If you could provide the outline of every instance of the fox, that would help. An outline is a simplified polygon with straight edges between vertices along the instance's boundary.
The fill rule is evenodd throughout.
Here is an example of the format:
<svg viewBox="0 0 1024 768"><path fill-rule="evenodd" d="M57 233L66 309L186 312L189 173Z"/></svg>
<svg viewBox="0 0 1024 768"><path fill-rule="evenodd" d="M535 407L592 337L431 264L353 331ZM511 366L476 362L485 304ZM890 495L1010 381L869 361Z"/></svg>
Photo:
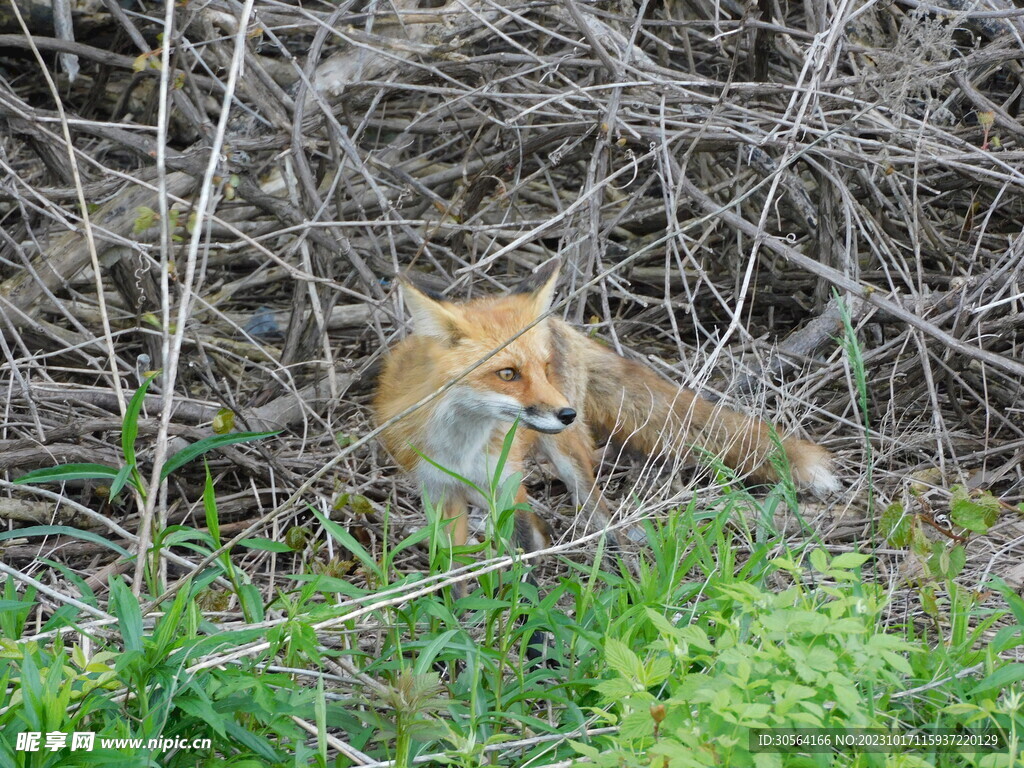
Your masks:
<svg viewBox="0 0 1024 768"><path fill-rule="evenodd" d="M786 465L796 486L826 497L840 489L830 452L816 443L793 436L778 440L768 422L719 406L661 377L651 367L624 357L550 313L561 265L558 258L548 261L507 295L489 295L463 302L452 301L429 287L422 277L407 271L398 277L405 304L412 317L413 332L393 346L382 367L373 405L382 443L399 465L415 478L426 499L440 507L455 546L467 544L469 505L485 503L470 486L437 467L443 467L482 488L489 487L511 424L518 423L500 480L524 471L528 461L543 459L568 489L575 507L602 531L609 531L612 548L623 545L610 527L610 506L595 483L595 440L606 437L627 448L651 456L673 456L689 462L695 454L714 457L743 477L762 484L780 480L775 464ZM539 515L525 509L527 491L521 483L516 494L514 544L529 553L551 546L551 529ZM443 393L392 423L393 419L447 385ZM786 461L770 461L780 445Z"/></svg>

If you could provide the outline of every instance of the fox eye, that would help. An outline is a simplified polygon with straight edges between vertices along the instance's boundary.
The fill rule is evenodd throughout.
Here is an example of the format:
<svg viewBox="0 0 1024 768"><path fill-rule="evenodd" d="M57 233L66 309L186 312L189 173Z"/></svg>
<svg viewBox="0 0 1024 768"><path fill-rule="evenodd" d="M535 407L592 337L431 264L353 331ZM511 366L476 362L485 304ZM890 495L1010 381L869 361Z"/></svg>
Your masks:
<svg viewBox="0 0 1024 768"><path fill-rule="evenodd" d="M496 372L499 378L507 382L518 380L520 377L519 371L514 368L503 368Z"/></svg>

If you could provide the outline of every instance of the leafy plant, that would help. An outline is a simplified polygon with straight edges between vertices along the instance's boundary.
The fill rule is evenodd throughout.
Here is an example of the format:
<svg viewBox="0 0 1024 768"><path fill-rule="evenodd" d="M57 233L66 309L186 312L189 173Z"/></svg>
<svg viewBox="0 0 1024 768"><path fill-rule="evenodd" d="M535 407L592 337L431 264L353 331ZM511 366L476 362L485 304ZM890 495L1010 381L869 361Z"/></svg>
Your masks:
<svg viewBox="0 0 1024 768"><path fill-rule="evenodd" d="M885 720L871 703L876 690L894 687L911 670L905 654L919 651L899 636L879 631L877 620L884 606L877 593L860 585L859 569L869 557L851 552L830 559L822 549L813 550L809 559L817 576L837 583L836 587L803 588L805 569L785 556L771 561L769 569L801 580L776 594L742 580L720 579L711 587L692 620L681 623L650 607L636 619L654 631L654 638L636 649L616 636L605 637L602 650L610 673L596 687L612 721L618 724L617 737L590 745L574 742L579 753L602 765L661 765L752 765L756 761L749 749L748 737L752 728L858 726L878 725Z"/></svg>

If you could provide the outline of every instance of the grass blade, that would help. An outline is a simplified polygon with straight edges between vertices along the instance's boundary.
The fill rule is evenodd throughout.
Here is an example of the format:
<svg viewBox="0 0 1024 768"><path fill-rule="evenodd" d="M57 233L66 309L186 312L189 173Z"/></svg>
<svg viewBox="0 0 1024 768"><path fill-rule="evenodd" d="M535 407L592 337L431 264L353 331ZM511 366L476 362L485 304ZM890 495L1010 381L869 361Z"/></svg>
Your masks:
<svg viewBox="0 0 1024 768"><path fill-rule="evenodd" d="M231 444L249 442L280 434L280 430L275 431L234 433L223 435L215 435L201 440L187 447L176 453L167 460L161 472L161 482L173 472L198 457L212 450Z"/></svg>
<svg viewBox="0 0 1024 768"><path fill-rule="evenodd" d="M146 392L153 379L161 372L157 371L149 374L131 398L124 417L122 428L122 451L127 464L132 466L136 466L135 444L138 433L138 421Z"/></svg>
<svg viewBox="0 0 1024 768"><path fill-rule="evenodd" d="M111 484L109 498L114 499L127 483L134 474L134 464L125 464L118 472Z"/></svg>
<svg viewBox="0 0 1024 768"><path fill-rule="evenodd" d="M77 463L64 465L42 469L32 471L14 480L15 484L58 482L83 479L104 479L114 481L120 473L117 469L106 465L91 463Z"/></svg>

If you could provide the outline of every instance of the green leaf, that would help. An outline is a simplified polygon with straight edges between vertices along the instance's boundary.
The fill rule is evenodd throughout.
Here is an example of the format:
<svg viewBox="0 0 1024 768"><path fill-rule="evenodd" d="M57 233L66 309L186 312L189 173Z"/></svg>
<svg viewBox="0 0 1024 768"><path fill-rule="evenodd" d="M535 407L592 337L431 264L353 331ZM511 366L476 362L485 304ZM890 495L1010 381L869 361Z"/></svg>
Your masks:
<svg viewBox="0 0 1024 768"><path fill-rule="evenodd" d="M204 462L205 477L204 481L203 500L206 524L214 546L218 548L221 546L219 519L213 480L208 465Z"/></svg>
<svg viewBox="0 0 1024 768"><path fill-rule="evenodd" d="M137 217L134 223L133 230L133 234L140 234L154 225L159 218L159 214L153 209L146 206L140 206L136 209ZM146 67L146 58L149 54L144 53L135 59L133 67L137 73Z"/></svg>
<svg viewBox="0 0 1024 768"><path fill-rule="evenodd" d="M413 673L417 675L422 675L430 672L435 660L444 648L449 645L451 640L457 635L461 634L461 630L449 630L442 633L427 643L419 653L416 663L413 669Z"/></svg>
<svg viewBox="0 0 1024 768"><path fill-rule="evenodd" d="M138 600L132 593L119 575L113 575L110 580L110 612L117 618L125 651L142 652L144 647L143 638L143 629L141 609Z"/></svg>
<svg viewBox="0 0 1024 768"><path fill-rule="evenodd" d="M105 465L90 463L80 463L76 464L70 464L32 471L12 481L17 484L60 482L83 479L103 479L113 481L117 478L119 470Z"/></svg>
<svg viewBox="0 0 1024 768"><path fill-rule="evenodd" d="M678 634L677 629L663 614L649 607L645 607L645 612L649 621L658 630L660 635L664 636L673 637Z"/></svg>
<svg viewBox="0 0 1024 768"><path fill-rule="evenodd" d="M913 526L911 530L911 536L910 549L916 555L923 558L929 556L931 549L931 542L918 526Z"/></svg>
<svg viewBox="0 0 1024 768"><path fill-rule="evenodd" d="M415 531L400 542L390 551L392 560L396 554L429 538L431 531L429 527L424 527Z"/></svg>
<svg viewBox="0 0 1024 768"><path fill-rule="evenodd" d="M815 570L821 573L825 573L829 568L828 557L825 551L821 549L813 549L809 556L810 563Z"/></svg>
<svg viewBox="0 0 1024 768"><path fill-rule="evenodd" d="M316 574L292 574L285 577L300 584L312 583L318 592L329 593L337 593L355 599L365 597L371 591L362 589L343 579Z"/></svg>
<svg viewBox="0 0 1024 768"><path fill-rule="evenodd" d="M994 517L988 509L983 506L968 502L959 503L951 508L952 520L958 525L968 530L978 533L986 533L994 522Z"/></svg>
<svg viewBox="0 0 1024 768"><path fill-rule="evenodd" d="M519 418L517 417L506 434L503 442L503 446L498 458L491 482L493 488L499 488L502 474L512 447L519 422Z"/></svg>
<svg viewBox="0 0 1024 768"><path fill-rule="evenodd" d="M1002 595L1013 614L1019 624L1024 625L1024 600L1017 593L1016 589L1012 587L999 577L993 577L990 582L990 586Z"/></svg>
<svg viewBox="0 0 1024 768"><path fill-rule="evenodd" d="M336 522L326 518L317 510L310 508L314 515L321 523L332 537L334 538L353 554L357 559L379 579L383 581L384 577L377 562L348 531Z"/></svg>
<svg viewBox="0 0 1024 768"><path fill-rule="evenodd" d="M505 610L511 607L512 603L510 601L487 597L477 594L473 594L465 597L459 598L458 603L459 609L463 611L494 611Z"/></svg>
<svg viewBox="0 0 1024 768"><path fill-rule="evenodd" d="M1001 654L1020 646L1024 644L1024 625L1017 624L1012 626L1006 626L1002 627L995 632L989 645L993 652L997 654Z"/></svg>
<svg viewBox="0 0 1024 768"><path fill-rule="evenodd" d="M245 617L248 623L255 623L263 621L265 617L264 613L262 595L259 589L254 584L243 584L237 591L237 595Z"/></svg>
<svg viewBox="0 0 1024 768"><path fill-rule="evenodd" d="M646 708L642 710L632 712L624 716L619 726L619 737L626 740L640 740L648 738L653 732L654 722Z"/></svg>
<svg viewBox="0 0 1024 768"><path fill-rule="evenodd" d="M605 642L605 655L606 661L610 667L624 677L632 681L637 681L642 675L642 665L637 655L623 642L615 638L608 638Z"/></svg>
<svg viewBox="0 0 1024 768"><path fill-rule="evenodd" d="M109 498L114 499L120 492L128 482L135 468L133 464L127 464L121 467L116 476L111 483L110 488Z"/></svg>
<svg viewBox="0 0 1024 768"><path fill-rule="evenodd" d="M618 701L636 692L634 686L627 680L622 677L617 677L603 680L594 687L608 701Z"/></svg>
<svg viewBox="0 0 1024 768"><path fill-rule="evenodd" d="M699 626L695 625L689 625L679 628L679 639L683 642L687 643L694 648L707 652L713 652L713 647L708 638L707 632Z"/></svg>
<svg viewBox="0 0 1024 768"><path fill-rule="evenodd" d="M920 597L922 608L926 614L934 618L939 618L939 610L937 598L936 599L934 588L931 584L926 584L920 590Z"/></svg>
<svg viewBox="0 0 1024 768"><path fill-rule="evenodd" d="M981 492L976 498L972 498L969 491L962 486L958 485L951 489L950 511L953 522L966 529L978 533L986 533L995 523L998 517L1000 506L999 501L988 491Z"/></svg>
<svg viewBox="0 0 1024 768"><path fill-rule="evenodd" d="M251 549L270 552L283 553L288 553L294 551L286 543L264 538L252 538L239 541L239 545Z"/></svg>
<svg viewBox="0 0 1024 768"><path fill-rule="evenodd" d="M847 552L839 555L834 558L831 564L832 569L842 569L851 570L862 565L870 559L870 555L854 552Z"/></svg>
<svg viewBox="0 0 1024 768"><path fill-rule="evenodd" d="M200 440L176 453L167 460L161 472L161 480L166 479L170 474L199 456L212 450L228 445L253 441L280 434L281 430L276 431L235 433L223 435L216 435Z"/></svg>
<svg viewBox="0 0 1024 768"><path fill-rule="evenodd" d="M672 659L665 655L661 655L656 657L646 666L644 683L646 687L651 687L662 684L669 678L672 670Z"/></svg>
<svg viewBox="0 0 1024 768"><path fill-rule="evenodd" d="M568 740L568 744L580 754L595 762L601 755L601 753L597 748L579 741L572 740Z"/></svg>
<svg viewBox="0 0 1024 768"><path fill-rule="evenodd" d="M966 564L966 554L963 545L955 545L949 552L948 561L949 559L949 566L946 574L946 578L956 578L963 570Z"/></svg>
<svg viewBox="0 0 1024 768"><path fill-rule="evenodd" d="M185 610L188 606L190 593L188 589L181 589L176 595L170 605L164 608L165 612L163 616L157 619L152 635L154 656L159 657L165 656L174 648L181 629L181 621Z"/></svg>
<svg viewBox="0 0 1024 768"><path fill-rule="evenodd" d="M982 680L968 692L970 696L977 696L981 693L991 691L1001 691L1024 679L1024 663L1007 663Z"/></svg>
<svg viewBox="0 0 1024 768"><path fill-rule="evenodd" d="M948 552L943 542L935 540L932 544L932 551L927 561L927 564L933 577L938 578L944 578L948 572L949 568L949 559Z"/></svg>
<svg viewBox="0 0 1024 768"><path fill-rule="evenodd" d="M885 651L880 655L889 661L890 666L905 675L912 675L913 671L911 665L903 655L889 651Z"/></svg>
<svg viewBox="0 0 1024 768"><path fill-rule="evenodd" d="M124 416L122 428L122 450L126 463L133 466L137 465L135 450L135 444L138 433L138 421L146 392L153 380L161 372L155 371L149 374L131 398Z"/></svg>
<svg viewBox="0 0 1024 768"><path fill-rule="evenodd" d="M887 540L892 546L901 548L910 545L910 517L906 514L902 505L898 503L893 503L888 506L883 513L880 521L881 529Z"/></svg>

